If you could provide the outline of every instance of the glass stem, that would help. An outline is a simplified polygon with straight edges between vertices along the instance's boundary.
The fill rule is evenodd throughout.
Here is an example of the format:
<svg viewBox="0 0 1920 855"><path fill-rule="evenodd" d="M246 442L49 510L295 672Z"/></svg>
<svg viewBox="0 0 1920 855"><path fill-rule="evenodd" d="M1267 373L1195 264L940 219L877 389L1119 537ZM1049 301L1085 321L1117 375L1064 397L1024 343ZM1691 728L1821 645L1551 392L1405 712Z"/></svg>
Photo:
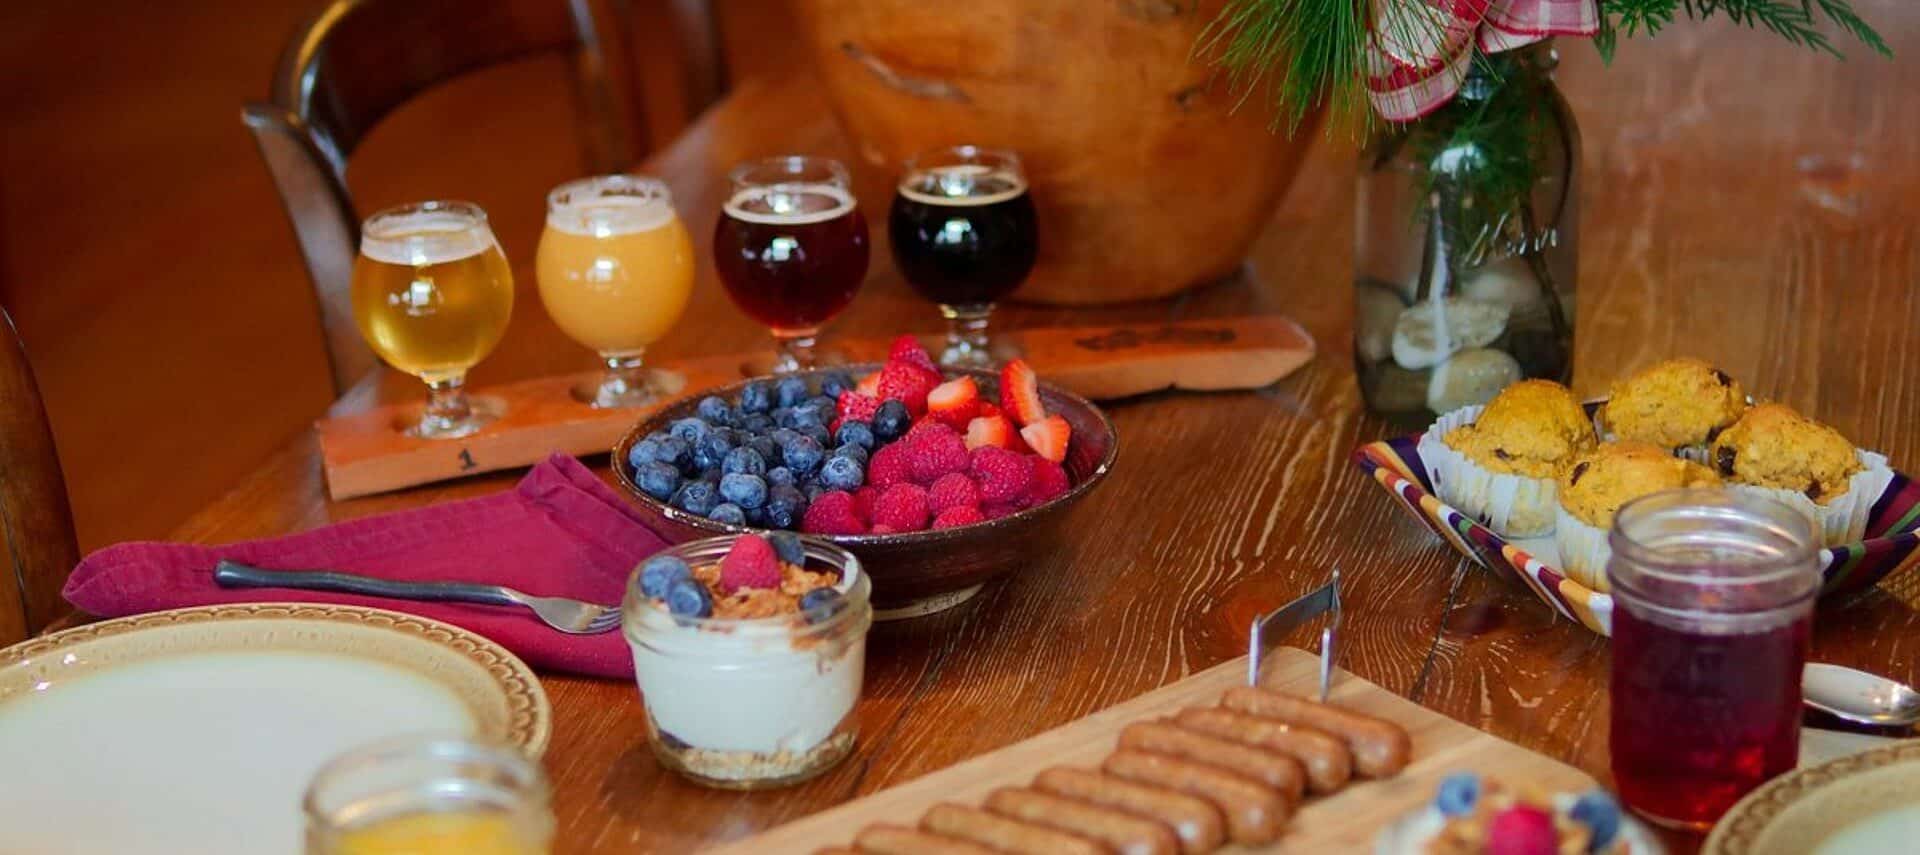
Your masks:
<svg viewBox="0 0 1920 855"><path fill-rule="evenodd" d="M426 381L429 388L430 397L421 421L423 433L429 434L454 430L468 421L472 415L470 403L464 389L464 375Z"/></svg>
<svg viewBox="0 0 1920 855"><path fill-rule="evenodd" d="M644 384L644 351L634 351L615 355L603 355L606 371L602 387L624 390L642 388Z"/></svg>
<svg viewBox="0 0 1920 855"><path fill-rule="evenodd" d="M940 310L948 322L948 347L949 351L974 352L985 355L988 347L988 327L992 304L968 305L943 305Z"/></svg>
<svg viewBox="0 0 1920 855"><path fill-rule="evenodd" d="M817 332L811 330L804 332L788 332L774 331L778 357L773 370L781 373L805 370L814 367Z"/></svg>

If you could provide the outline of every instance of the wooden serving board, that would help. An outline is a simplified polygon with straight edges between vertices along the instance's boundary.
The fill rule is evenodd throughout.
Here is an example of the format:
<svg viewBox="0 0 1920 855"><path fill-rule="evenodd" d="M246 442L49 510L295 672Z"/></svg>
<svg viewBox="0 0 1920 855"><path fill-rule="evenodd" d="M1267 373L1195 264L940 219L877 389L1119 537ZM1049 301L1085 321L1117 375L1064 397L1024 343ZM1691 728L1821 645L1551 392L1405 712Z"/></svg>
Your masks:
<svg viewBox="0 0 1920 855"><path fill-rule="evenodd" d="M597 373L578 375L542 378L471 390L474 399L490 399L505 409L501 418L473 436L451 441L422 440L404 435L403 428L418 419L425 395L420 400L329 416L316 423L330 497L342 499L535 463L556 451L573 455L604 453L634 424L658 408L595 409L575 398L573 389L597 382ZM1095 400L1119 398L1167 389L1212 390L1258 388L1274 383L1313 358L1314 342L1296 323L1280 315L1123 326L1031 329L1007 334L1045 380ZM658 365L654 373L670 393L659 403L752 376L754 363L766 354L733 354ZM851 361L883 360L891 340L835 340L822 345Z"/></svg>
<svg viewBox="0 0 1920 855"><path fill-rule="evenodd" d="M1377 830L1428 801L1445 774L1470 769L1510 782L1555 791L1579 791L1595 786L1593 779L1577 769L1448 718L1341 670L1336 677L1330 701L1345 708L1394 721L1405 727L1413 739L1413 762L1398 777L1377 781L1359 779L1334 795L1306 800L1279 842L1265 847L1227 846L1221 853L1303 853L1370 852ZM1213 705L1227 688L1245 683L1247 666L1244 656L1016 744L734 843L707 851L718 853L805 853L829 845L847 845L860 830L873 823L915 824L925 809L941 801L977 804L996 788L1025 785L1040 771L1060 764L1094 768L1114 749L1119 731L1128 723L1168 715L1186 707ZM1262 684L1308 697L1317 691L1318 657L1300 649L1280 648L1268 658Z"/></svg>

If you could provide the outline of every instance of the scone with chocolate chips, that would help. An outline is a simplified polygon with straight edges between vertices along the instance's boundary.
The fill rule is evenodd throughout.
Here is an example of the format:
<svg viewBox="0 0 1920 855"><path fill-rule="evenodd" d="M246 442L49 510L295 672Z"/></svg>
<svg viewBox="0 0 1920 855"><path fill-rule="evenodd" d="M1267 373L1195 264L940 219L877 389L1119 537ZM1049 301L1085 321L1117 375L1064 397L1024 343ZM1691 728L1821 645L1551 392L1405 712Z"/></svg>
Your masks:
<svg viewBox="0 0 1920 855"><path fill-rule="evenodd" d="M1724 372L1703 361L1690 358L1676 358L1657 363L1613 384L1607 401L1595 415L1603 439L1643 441L1696 459L1717 435L1738 420L1748 407L1747 394L1738 382Z"/></svg>
<svg viewBox="0 0 1920 855"><path fill-rule="evenodd" d="M1596 442L1592 424L1567 388L1547 380L1527 380L1507 387L1483 408L1468 407L1442 416L1419 442L1419 452L1439 498L1508 538L1549 535L1554 527L1556 479Z"/></svg>
<svg viewBox="0 0 1920 855"><path fill-rule="evenodd" d="M1723 481L1708 467L1672 455L1665 449L1650 443L1629 441L1603 444L1577 460L1560 478L1555 538L1560 557L1560 568L1573 580L1599 592L1611 590L1604 570L1611 554L1607 538L1615 512L1626 503L1646 495L1672 489L1718 487Z"/></svg>
<svg viewBox="0 0 1920 855"><path fill-rule="evenodd" d="M1714 440L1708 452L1709 465L1736 489L1759 493L1800 509L1814 522L1817 533L1828 547L1862 540L1872 507L1894 476L1883 455L1858 449L1835 429L1805 416L1785 405L1771 403L1755 406Z"/></svg>

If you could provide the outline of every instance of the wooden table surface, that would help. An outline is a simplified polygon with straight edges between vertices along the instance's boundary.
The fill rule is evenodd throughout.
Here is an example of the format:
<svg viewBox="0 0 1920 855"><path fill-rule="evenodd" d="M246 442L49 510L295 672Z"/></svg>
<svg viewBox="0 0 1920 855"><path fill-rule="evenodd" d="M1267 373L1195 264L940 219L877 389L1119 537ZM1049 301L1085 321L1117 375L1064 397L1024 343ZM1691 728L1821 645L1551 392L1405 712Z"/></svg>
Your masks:
<svg viewBox="0 0 1920 855"><path fill-rule="evenodd" d="M1011 325L1286 312L1319 338L1323 355L1295 376L1261 392L1151 396L1110 405L1124 448L1111 479L1075 509L1059 543L1038 544L1028 565L950 613L874 628L856 756L827 775L791 790L749 795L702 790L658 769L644 745L642 708L631 684L549 677L556 726L546 765L554 781L560 852L681 851L750 834L1049 729L1243 653L1248 619L1308 589L1338 564L1348 577L1345 667L1422 704L1605 777L1607 642L1462 561L1350 466L1349 451L1389 429L1362 413L1349 358L1352 153L1346 140L1323 139L1252 256L1249 276L1163 303L1077 311L1021 307L1004 315ZM1920 346L1920 91L1908 85L1920 53L1920 15L1886 0L1861 4L1904 58L1836 63L1727 26L1682 27L1650 44L1628 44L1606 72L1584 44L1564 45L1563 81L1586 132L1576 391L1590 395L1633 365L1669 355L1698 354L1742 378L1757 394L1790 401L1912 470L1920 466ZM742 158L788 150L851 155L810 76L747 82L651 166L670 182L704 256L725 169ZM487 493L511 484L513 473L335 504L325 499L313 437L301 437L175 534L205 543L274 535L364 515ZM1879 591L1818 616L1814 656L1920 682L1920 614ZM660 350L669 355L749 349L762 341L704 270L690 314ZM932 309L909 295L878 246L872 275L837 330L938 329ZM485 368L483 380L577 371L590 357L541 319L520 324ZM502 234L521 280L522 314L535 316L529 233ZM390 378L339 405L417 393L410 380ZM524 204L537 207L543 187L527 187Z"/></svg>

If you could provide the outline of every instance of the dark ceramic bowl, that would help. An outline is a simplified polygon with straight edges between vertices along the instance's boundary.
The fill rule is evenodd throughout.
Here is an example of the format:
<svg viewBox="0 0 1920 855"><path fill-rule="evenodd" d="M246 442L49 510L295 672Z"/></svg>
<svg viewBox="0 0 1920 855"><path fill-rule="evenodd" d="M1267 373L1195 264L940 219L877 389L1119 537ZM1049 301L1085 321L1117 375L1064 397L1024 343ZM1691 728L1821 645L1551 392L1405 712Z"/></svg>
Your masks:
<svg viewBox="0 0 1920 855"><path fill-rule="evenodd" d="M897 619L927 614L957 605L973 595L985 581L1016 568L1051 540L1068 507L1093 489L1108 474L1117 454L1117 436L1111 423L1095 405L1081 397L1042 382L1039 394L1048 413L1062 416L1071 426L1072 436L1064 466L1073 484L1067 493L1048 502L995 520L947 529L876 535L808 535L844 547L858 556L872 580L876 619ZM753 530L748 527L728 525L669 506L640 491L626 462L630 446L678 419L693 415L698 400L712 394L734 401L745 381L701 391L671 404L635 425L613 448L612 468L622 488L633 498L655 529L674 543ZM943 369L948 376L971 375L980 386L982 396L997 401L998 377L991 371ZM839 366L856 377L878 369L878 364ZM801 373L814 385L826 368Z"/></svg>

